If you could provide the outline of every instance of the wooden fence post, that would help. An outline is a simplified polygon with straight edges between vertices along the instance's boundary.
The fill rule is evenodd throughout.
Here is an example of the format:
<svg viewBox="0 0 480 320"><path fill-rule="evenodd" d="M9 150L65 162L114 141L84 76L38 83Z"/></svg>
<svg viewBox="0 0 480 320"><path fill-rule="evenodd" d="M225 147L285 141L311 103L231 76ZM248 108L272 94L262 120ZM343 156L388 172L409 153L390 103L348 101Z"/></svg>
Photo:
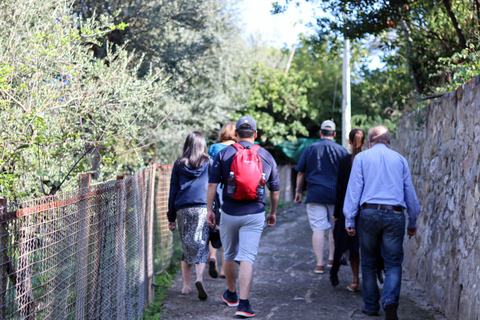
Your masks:
<svg viewBox="0 0 480 320"><path fill-rule="evenodd" d="M8 267L9 259L7 253L7 235L8 235L6 226L7 222L0 218L0 319L5 319L6 300L7 290ZM7 209L7 199L0 199L0 216L2 216L6 213Z"/></svg>
<svg viewBox="0 0 480 320"><path fill-rule="evenodd" d="M90 202L88 196L91 178L89 174L82 174L79 178L79 192L80 200L78 206L78 219L77 258L76 291L75 318L79 320L85 319L88 314L88 310L85 309L87 305L88 273L88 253L89 231L89 224L88 211Z"/></svg>

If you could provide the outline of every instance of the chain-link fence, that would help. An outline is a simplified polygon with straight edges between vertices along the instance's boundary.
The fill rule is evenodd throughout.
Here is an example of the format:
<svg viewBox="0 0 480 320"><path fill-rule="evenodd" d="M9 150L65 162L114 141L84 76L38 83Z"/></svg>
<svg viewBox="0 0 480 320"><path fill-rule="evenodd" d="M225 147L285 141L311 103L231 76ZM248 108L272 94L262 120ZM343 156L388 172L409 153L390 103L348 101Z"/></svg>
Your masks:
<svg viewBox="0 0 480 320"><path fill-rule="evenodd" d="M90 177L86 175L80 178L79 189L73 192L31 200L11 205L2 200L0 212L0 319L139 319L147 302L152 299L151 286L153 275L168 265L171 256L172 236L168 229L166 215L171 167L158 167L158 178L154 179L157 166L149 166L133 175L110 182L90 186Z"/></svg>

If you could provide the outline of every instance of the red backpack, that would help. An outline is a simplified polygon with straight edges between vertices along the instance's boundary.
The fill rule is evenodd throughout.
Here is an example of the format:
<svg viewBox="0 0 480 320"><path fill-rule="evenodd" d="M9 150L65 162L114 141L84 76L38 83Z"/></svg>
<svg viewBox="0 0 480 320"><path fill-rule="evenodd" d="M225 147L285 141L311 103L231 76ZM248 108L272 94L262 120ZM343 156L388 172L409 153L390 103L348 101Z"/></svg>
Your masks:
<svg viewBox="0 0 480 320"><path fill-rule="evenodd" d="M232 197L233 199L242 200L255 200L257 196L257 186L262 178L263 168L262 161L256 151L261 147L258 145L254 145L250 148L245 148L239 143L231 144L237 151L233 158L230 171L233 172L236 182L236 188L235 193Z"/></svg>

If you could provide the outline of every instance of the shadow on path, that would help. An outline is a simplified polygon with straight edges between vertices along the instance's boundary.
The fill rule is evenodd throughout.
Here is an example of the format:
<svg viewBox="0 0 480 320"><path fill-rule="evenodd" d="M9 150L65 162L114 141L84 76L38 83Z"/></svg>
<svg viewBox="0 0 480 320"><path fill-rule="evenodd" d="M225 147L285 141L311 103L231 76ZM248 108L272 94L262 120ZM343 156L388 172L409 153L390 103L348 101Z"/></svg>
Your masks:
<svg viewBox="0 0 480 320"><path fill-rule="evenodd" d="M311 231L308 224L305 205L285 209L277 216L277 225L264 231L255 265L254 279L249 299L257 319L369 319L384 319L383 311L380 312L380 317L369 317L360 312L363 305L361 290L356 293L349 292L346 288L347 284L353 280L350 266L342 266L339 273L340 284L334 289L329 280L329 268L323 275L315 274L313 270L316 264L311 246ZM209 298L205 301L200 301L194 288L190 295L181 295L182 277L178 274L164 301L163 314L161 319L235 319L234 315L236 308L231 308L222 302L221 296L226 287L225 279L211 279L206 271L204 282ZM408 320L429 319L446 319L435 308L427 304L422 291L417 288L407 279L403 283L398 314L400 319ZM195 279L192 275L192 288Z"/></svg>

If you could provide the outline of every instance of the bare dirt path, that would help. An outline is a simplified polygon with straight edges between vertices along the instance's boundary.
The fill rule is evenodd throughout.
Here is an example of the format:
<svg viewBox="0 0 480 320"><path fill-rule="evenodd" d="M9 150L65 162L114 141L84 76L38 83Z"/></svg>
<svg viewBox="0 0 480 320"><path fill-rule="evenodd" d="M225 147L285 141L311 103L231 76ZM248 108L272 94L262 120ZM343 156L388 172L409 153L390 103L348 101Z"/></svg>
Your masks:
<svg viewBox="0 0 480 320"><path fill-rule="evenodd" d="M312 273L316 263L311 246L311 231L308 224L305 207L301 205L282 210L278 217L276 227L265 229L261 242L255 266L255 272L249 300L258 319L373 319L384 319L383 311L380 312L380 317L369 317L360 312L363 305L361 289L355 293L350 292L345 288L352 279L350 266L342 266L339 273L340 285L333 289L329 279L329 269L322 275ZM225 279L212 279L206 273L204 282L209 298L205 301L199 301L195 290L188 296L180 294L182 283L180 272L176 278L164 301L164 312L161 319L234 319L235 308L228 307L221 301L221 296L226 287ZM398 314L400 319L408 320L429 319L446 319L435 308L426 302L424 293L413 285L411 281L404 279ZM192 274L192 282L196 278Z"/></svg>

